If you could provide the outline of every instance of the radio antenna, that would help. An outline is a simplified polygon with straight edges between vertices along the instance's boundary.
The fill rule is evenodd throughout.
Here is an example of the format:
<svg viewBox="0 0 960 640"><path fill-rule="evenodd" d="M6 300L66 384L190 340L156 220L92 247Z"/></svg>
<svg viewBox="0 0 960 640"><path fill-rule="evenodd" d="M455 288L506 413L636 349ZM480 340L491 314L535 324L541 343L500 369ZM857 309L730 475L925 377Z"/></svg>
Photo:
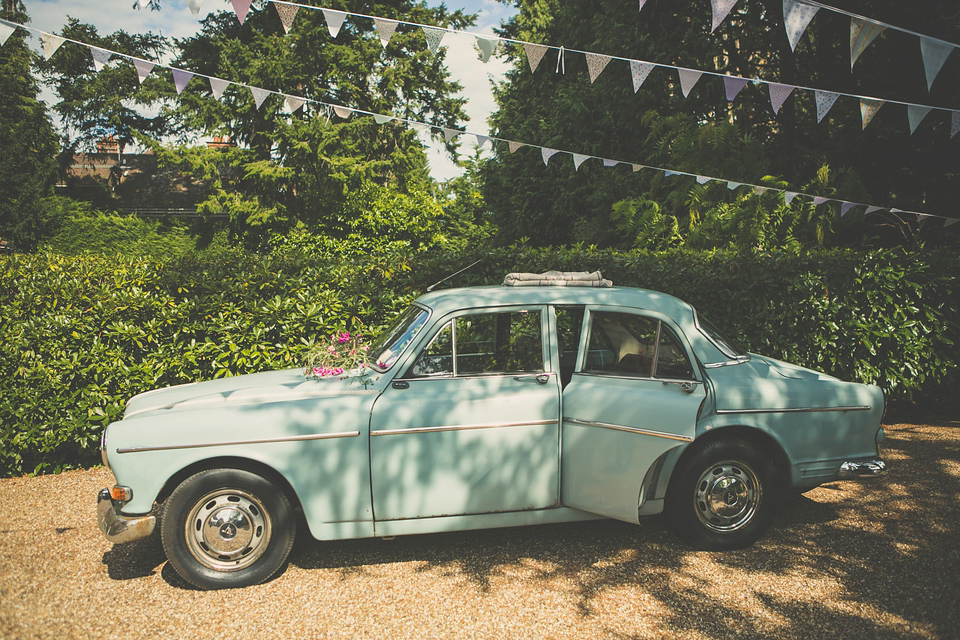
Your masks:
<svg viewBox="0 0 960 640"><path fill-rule="evenodd" d="M469 265L450 275L435 283L427 288L425 292L430 292L436 287L444 282L465 271L482 261L482 258L477 260Z"/></svg>

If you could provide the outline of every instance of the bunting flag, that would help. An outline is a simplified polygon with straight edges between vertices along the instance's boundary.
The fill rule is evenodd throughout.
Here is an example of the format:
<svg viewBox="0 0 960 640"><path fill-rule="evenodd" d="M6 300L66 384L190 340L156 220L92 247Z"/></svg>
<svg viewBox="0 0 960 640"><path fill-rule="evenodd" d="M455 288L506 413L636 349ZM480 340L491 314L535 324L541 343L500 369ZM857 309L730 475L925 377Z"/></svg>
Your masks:
<svg viewBox="0 0 960 640"><path fill-rule="evenodd" d="M419 132L424 132L430 129L429 125L423 123L417 122L411 122L410 124L412 128Z"/></svg>
<svg viewBox="0 0 960 640"><path fill-rule="evenodd" d="M498 42L497 40L480 36L476 36L476 42L481 54L481 61L485 63L488 61L496 49Z"/></svg>
<svg viewBox="0 0 960 640"><path fill-rule="evenodd" d="M727 100L732 102L749 82L750 81L744 78L725 76L723 77L724 82L725 92Z"/></svg>
<svg viewBox="0 0 960 640"><path fill-rule="evenodd" d="M449 144L453 139L455 137L462 133L462 131L448 128L443 128L445 142Z"/></svg>
<svg viewBox="0 0 960 640"><path fill-rule="evenodd" d="M861 98L860 102L862 123L862 131L870 122L884 103L884 101Z"/></svg>
<svg viewBox="0 0 960 640"><path fill-rule="evenodd" d="M489 140L489 136L479 134L475 134L476 140L476 148L482 148L487 141Z"/></svg>
<svg viewBox="0 0 960 640"><path fill-rule="evenodd" d="M620 162L615 160L605 158L604 160L603 158L603 166L606 167L611 167L616 166Z"/></svg>
<svg viewBox="0 0 960 640"><path fill-rule="evenodd" d="M133 63L138 75L138 80L141 85L156 65L149 61L134 58Z"/></svg>
<svg viewBox="0 0 960 640"><path fill-rule="evenodd" d="M814 207L816 207L829 201L827 198L818 196L814 196L813 199L813 203Z"/></svg>
<svg viewBox="0 0 960 640"><path fill-rule="evenodd" d="M422 29L429 50L432 54L436 54L446 33L445 29L424 26Z"/></svg>
<svg viewBox="0 0 960 640"><path fill-rule="evenodd" d="M951 118L951 132L950 137L951 139L956 136L959 131L960 133L960 111L953 111Z"/></svg>
<svg viewBox="0 0 960 640"><path fill-rule="evenodd" d="M815 92L815 96L817 111L817 121L819 124L831 109L839 97L839 93L817 90Z"/></svg>
<svg viewBox="0 0 960 640"><path fill-rule="evenodd" d="M738 0L711 0L712 8L712 24L711 33L725 20L727 16L736 4Z"/></svg>
<svg viewBox="0 0 960 640"><path fill-rule="evenodd" d="M241 26L244 22L251 4L251 0L230 0Z"/></svg>
<svg viewBox="0 0 960 640"><path fill-rule="evenodd" d="M705 176L699 176L699 174L696 178L696 182L701 185L703 185L712 180L712 178Z"/></svg>
<svg viewBox="0 0 960 640"><path fill-rule="evenodd" d="M286 95L284 100L284 104L285 108L288 113L292 114L304 106L306 100L302 98L290 95Z"/></svg>
<svg viewBox="0 0 960 640"><path fill-rule="evenodd" d="M642 11L643 8L647 0L639 0L639 7L638 11Z"/></svg>
<svg viewBox="0 0 960 640"><path fill-rule="evenodd" d="M192 72L190 72L178 69L172 69L172 73L176 90L178 95L181 94L187 84L194 75Z"/></svg>
<svg viewBox="0 0 960 640"><path fill-rule="evenodd" d="M321 9L328 27L328 31L332 38L336 38L343 24L347 14L345 12L328 9Z"/></svg>
<svg viewBox="0 0 960 640"><path fill-rule="evenodd" d="M636 93L642 85L656 65L652 63L642 62L634 60L630 60L630 65L634 91Z"/></svg>
<svg viewBox="0 0 960 640"><path fill-rule="evenodd" d="M920 45L925 71L928 88L929 91L937 75L941 69L946 59L953 50L953 46L947 43L938 41L928 38L920 37Z"/></svg>
<svg viewBox="0 0 960 640"><path fill-rule="evenodd" d="M727 185L728 190L733 191L742 186L742 183L730 181L729 182L728 180Z"/></svg>
<svg viewBox="0 0 960 640"><path fill-rule="evenodd" d="M211 91L215 99L220 100L224 91L231 83L228 81L212 77L210 77L209 80Z"/></svg>
<svg viewBox="0 0 960 640"><path fill-rule="evenodd" d="M109 51L94 47L90 47L90 50L93 61L95 72L99 72L109 61L113 54Z"/></svg>
<svg viewBox="0 0 960 640"><path fill-rule="evenodd" d="M333 111L339 118L344 119L348 119L353 111L351 108L340 106L333 106Z"/></svg>
<svg viewBox="0 0 960 640"><path fill-rule="evenodd" d="M389 20L381 18L374 18L374 22L379 38L384 49L386 48L392 36L395 32L399 23L394 20Z"/></svg>
<svg viewBox="0 0 960 640"><path fill-rule="evenodd" d="M273 92L262 88L256 87L250 87L251 92L255 103L256 108L259 109L268 96Z"/></svg>
<svg viewBox="0 0 960 640"><path fill-rule="evenodd" d="M844 201L841 205L840 213L840 217L843 217L852 207L857 206L855 203Z"/></svg>
<svg viewBox="0 0 960 640"><path fill-rule="evenodd" d="M593 53L588 53L585 54L590 80L592 84L606 67L612 58L610 56Z"/></svg>
<svg viewBox="0 0 960 640"><path fill-rule="evenodd" d="M548 49L548 46L530 43L524 43L523 46L531 71L534 72Z"/></svg>
<svg viewBox="0 0 960 640"><path fill-rule="evenodd" d="M679 68L677 69L682 91L684 97L688 97L690 92L704 73L701 71L683 68Z"/></svg>
<svg viewBox="0 0 960 640"><path fill-rule="evenodd" d="M2 22L0 22L0 46L3 46L11 35L15 32L15 27Z"/></svg>
<svg viewBox="0 0 960 640"><path fill-rule="evenodd" d="M795 50L800 38L803 34L817 12L819 7L803 3L797 0L783 0L783 14L786 33L792 50Z"/></svg>
<svg viewBox="0 0 960 640"><path fill-rule="evenodd" d="M289 33L299 9L298 5L284 4L274 2L273 4L279 16L283 26L285 34L289 34Z"/></svg>
<svg viewBox="0 0 960 640"><path fill-rule="evenodd" d="M883 208L878 206L868 206L865 211L864 215L867 215L871 213L883 210Z"/></svg>
<svg viewBox="0 0 960 640"><path fill-rule="evenodd" d="M790 206L793 199L797 197L798 193L794 192L786 191L784 193L784 202L786 206Z"/></svg>
<svg viewBox="0 0 960 640"><path fill-rule="evenodd" d="M542 159L545 166L547 166L550 158L559 151L555 149L550 149L543 147L541 150Z"/></svg>
<svg viewBox="0 0 960 640"><path fill-rule="evenodd" d="M187 0L187 5L190 10L192 15L195 19L199 19L199 14L201 7L201 0ZM142 0L138 0L138 3L142 3L142 2ZM141 9L143 5L141 4Z"/></svg>
<svg viewBox="0 0 960 640"><path fill-rule="evenodd" d="M388 116L384 115L374 114L373 116L374 120L378 125L382 125L394 119L392 116Z"/></svg>
<svg viewBox="0 0 960 640"><path fill-rule="evenodd" d="M573 153L573 159L576 171L578 171L580 167L585 161L592 156L581 154Z"/></svg>
<svg viewBox="0 0 960 640"><path fill-rule="evenodd" d="M850 44L851 72L855 63L864 50L887 28L883 25L858 18L851 18L850 35Z"/></svg>
<svg viewBox="0 0 960 640"><path fill-rule="evenodd" d="M915 132L921 121L929 114L932 109L931 107L927 107L912 105L907 106L908 121L911 135Z"/></svg>
<svg viewBox="0 0 960 640"><path fill-rule="evenodd" d="M44 32L42 32L40 37L45 60L49 60L65 41L65 39L57 35Z"/></svg>
<svg viewBox="0 0 960 640"><path fill-rule="evenodd" d="M795 87L795 86L776 83L769 83L768 85L771 104L773 108L774 113L778 115L780 109Z"/></svg>
<svg viewBox="0 0 960 640"><path fill-rule="evenodd" d="M644 166L643 165L635 164L631 164L632 170L632 172L637 172L644 168Z"/></svg>
<svg viewBox="0 0 960 640"><path fill-rule="evenodd" d="M516 152L520 147L527 146L522 143L517 142L513 141L507 141L509 151L511 154Z"/></svg>
<svg viewBox="0 0 960 640"><path fill-rule="evenodd" d="M960 222L960 219L949 219L944 222L944 228L948 227L959 222Z"/></svg>

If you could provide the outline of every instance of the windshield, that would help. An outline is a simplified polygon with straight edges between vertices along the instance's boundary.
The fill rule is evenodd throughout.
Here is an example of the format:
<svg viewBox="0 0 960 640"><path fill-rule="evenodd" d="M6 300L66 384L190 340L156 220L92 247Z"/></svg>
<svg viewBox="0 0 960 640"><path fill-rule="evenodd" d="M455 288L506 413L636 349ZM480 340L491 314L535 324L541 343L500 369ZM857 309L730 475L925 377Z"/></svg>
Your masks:
<svg viewBox="0 0 960 640"><path fill-rule="evenodd" d="M744 358L748 357L747 352L741 348L733 341L728 338L723 334L708 320L697 313L697 324L700 331L708 337L722 351L728 356L736 358Z"/></svg>
<svg viewBox="0 0 960 640"><path fill-rule="evenodd" d="M384 331L370 347L370 362L373 367L381 371L386 371L394 364L405 349L413 340L426 321L429 314L424 308L412 306L398 318L388 330Z"/></svg>

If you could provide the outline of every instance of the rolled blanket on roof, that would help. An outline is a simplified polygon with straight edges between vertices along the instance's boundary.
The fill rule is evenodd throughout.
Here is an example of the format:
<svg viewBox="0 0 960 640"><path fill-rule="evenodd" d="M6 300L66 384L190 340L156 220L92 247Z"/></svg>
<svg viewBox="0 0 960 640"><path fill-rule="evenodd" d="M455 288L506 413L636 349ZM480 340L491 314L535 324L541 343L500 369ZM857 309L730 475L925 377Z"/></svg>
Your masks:
<svg viewBox="0 0 960 640"><path fill-rule="evenodd" d="M503 284L507 286L569 286L592 287L613 287L612 281L604 279L600 271L592 272L571 272L549 271L541 274L527 273L511 273L506 275Z"/></svg>

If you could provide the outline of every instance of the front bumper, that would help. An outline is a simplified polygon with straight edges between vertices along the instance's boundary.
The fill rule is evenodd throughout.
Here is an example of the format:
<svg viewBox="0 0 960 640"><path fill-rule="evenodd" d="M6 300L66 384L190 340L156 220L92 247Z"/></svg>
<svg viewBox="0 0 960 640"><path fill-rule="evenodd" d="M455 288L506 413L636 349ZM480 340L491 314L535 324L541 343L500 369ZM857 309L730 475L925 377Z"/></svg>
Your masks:
<svg viewBox="0 0 960 640"><path fill-rule="evenodd" d="M156 519L155 515L135 516L125 516L120 514L117 509L118 505L112 500L109 489L104 488L98 493L97 504L98 525L101 531L109 542L116 544L133 541L151 535L156 525Z"/></svg>
<svg viewBox="0 0 960 640"><path fill-rule="evenodd" d="M875 459L848 461L841 464L838 474L838 480L857 480L880 476L886 473L887 467L883 460L877 458Z"/></svg>

